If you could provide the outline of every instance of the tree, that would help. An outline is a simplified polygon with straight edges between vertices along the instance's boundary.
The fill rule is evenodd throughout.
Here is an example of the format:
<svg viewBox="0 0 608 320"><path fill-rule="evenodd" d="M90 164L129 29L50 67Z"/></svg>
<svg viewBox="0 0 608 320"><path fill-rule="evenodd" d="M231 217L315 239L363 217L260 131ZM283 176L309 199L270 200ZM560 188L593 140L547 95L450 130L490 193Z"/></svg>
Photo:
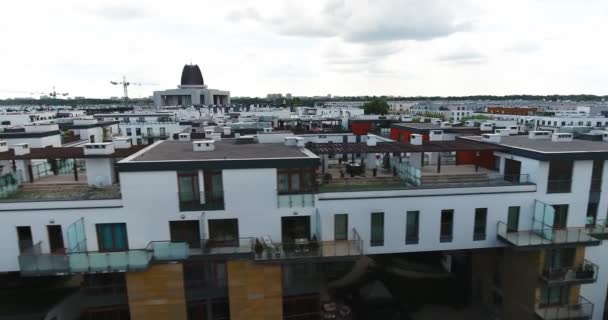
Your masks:
<svg viewBox="0 0 608 320"><path fill-rule="evenodd" d="M384 100L380 98L372 98L371 100L367 102L363 105L364 113L366 114L370 114L383 115L387 114L389 110L389 106L387 102Z"/></svg>

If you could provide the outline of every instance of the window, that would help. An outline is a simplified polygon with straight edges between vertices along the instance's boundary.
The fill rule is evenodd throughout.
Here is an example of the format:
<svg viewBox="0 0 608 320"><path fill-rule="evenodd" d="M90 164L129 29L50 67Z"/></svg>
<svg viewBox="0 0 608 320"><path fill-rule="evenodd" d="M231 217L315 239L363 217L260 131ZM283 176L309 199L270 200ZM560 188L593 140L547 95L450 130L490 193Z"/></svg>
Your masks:
<svg viewBox="0 0 608 320"><path fill-rule="evenodd" d="M559 305L566 304L569 298L570 288L567 286L544 286L541 290L541 295L540 306L544 307L545 306Z"/></svg>
<svg viewBox="0 0 608 320"><path fill-rule="evenodd" d="M547 189L547 193L567 193L571 192L572 177L573 165L573 161L565 160L551 160L549 167L549 173Z"/></svg>
<svg viewBox="0 0 608 320"><path fill-rule="evenodd" d="M99 251L123 251L128 250L128 244L126 227L126 223L111 223L107 224L96 224L96 228L98 241Z"/></svg>
<svg viewBox="0 0 608 320"><path fill-rule="evenodd" d="M562 270L565 268L570 268L574 266L576 248L562 248L560 249L551 249L545 251L544 260L544 266L545 270Z"/></svg>
<svg viewBox="0 0 608 320"><path fill-rule="evenodd" d="M17 226L16 229L17 229L18 243L21 254L22 253L26 250L27 250L33 247L33 240L32 236L31 227L29 226Z"/></svg>
<svg viewBox="0 0 608 320"><path fill-rule="evenodd" d="M153 134L153 128L147 128L147 136L152 136Z"/></svg>
<svg viewBox="0 0 608 320"><path fill-rule="evenodd" d="M178 185L179 203L180 211L191 211L202 210L202 207L199 189L198 175L198 171L190 171L188 172L178 172Z"/></svg>
<svg viewBox="0 0 608 320"><path fill-rule="evenodd" d="M137 138L136 140L136 144L139 145L143 144L142 143L142 139L141 138Z"/></svg>
<svg viewBox="0 0 608 320"><path fill-rule="evenodd" d="M334 240L347 240L348 238L348 215L346 214L335 214L334 217Z"/></svg>
<svg viewBox="0 0 608 320"><path fill-rule="evenodd" d="M213 170L211 171L203 171L204 187L204 200L203 210L224 210L224 198L223 185L222 172L219 170Z"/></svg>
<svg viewBox="0 0 608 320"><path fill-rule="evenodd" d="M475 211L474 229L473 240L476 241L481 240L485 240L486 238L487 211L487 208L476 208Z"/></svg>
<svg viewBox="0 0 608 320"><path fill-rule="evenodd" d="M569 205L552 205L553 209L555 210L552 228L555 229L561 229L566 228L567 224L568 210Z"/></svg>
<svg viewBox="0 0 608 320"><path fill-rule="evenodd" d="M136 136L141 136L141 128L136 128Z"/></svg>
<svg viewBox="0 0 608 320"><path fill-rule="evenodd" d="M588 227L592 227L596 225L597 219L597 215L598 203L594 202L595 203L589 202L587 207L586 220L586 226Z"/></svg>
<svg viewBox="0 0 608 320"><path fill-rule="evenodd" d="M419 211L407 211L406 216L406 235L405 244L417 244L419 241Z"/></svg>
<svg viewBox="0 0 608 320"><path fill-rule="evenodd" d="M371 231L370 246L384 246L384 212L376 212L371 214Z"/></svg>
<svg viewBox="0 0 608 320"><path fill-rule="evenodd" d="M310 193L314 192L314 169L310 168L304 169L279 169L277 177L278 191L279 194L289 194Z"/></svg>
<svg viewBox="0 0 608 320"><path fill-rule="evenodd" d="M520 207L518 206L510 206L508 209L507 231L508 232L517 232L519 223Z"/></svg>
<svg viewBox="0 0 608 320"><path fill-rule="evenodd" d="M49 241L50 253L61 253L65 252L63 236L61 225L47 225L47 230Z"/></svg>
<svg viewBox="0 0 608 320"><path fill-rule="evenodd" d="M166 136L166 131L165 127L160 127L160 136L162 137Z"/></svg>
<svg viewBox="0 0 608 320"><path fill-rule="evenodd" d="M449 209L451 210L442 210L441 213L440 239L440 242L451 242L453 239L453 216L454 210Z"/></svg>
<svg viewBox="0 0 608 320"><path fill-rule="evenodd" d="M132 136L132 129L130 128L126 128L126 132L127 136Z"/></svg>
<svg viewBox="0 0 608 320"><path fill-rule="evenodd" d="M601 192L602 177L603 171L604 160L594 160L593 165L592 171L592 175L590 191L593 192Z"/></svg>

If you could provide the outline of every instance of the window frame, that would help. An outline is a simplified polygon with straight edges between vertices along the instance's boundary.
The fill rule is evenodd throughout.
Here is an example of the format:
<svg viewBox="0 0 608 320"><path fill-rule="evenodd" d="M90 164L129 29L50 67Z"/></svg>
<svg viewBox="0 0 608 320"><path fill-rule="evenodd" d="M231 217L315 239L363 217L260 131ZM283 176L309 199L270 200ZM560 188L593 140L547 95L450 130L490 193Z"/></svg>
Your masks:
<svg viewBox="0 0 608 320"><path fill-rule="evenodd" d="M315 169L311 167L309 168L281 169L277 169L277 192L279 195L302 194L314 193L316 191L315 174ZM280 180L282 175L286 175L287 179L287 190L282 192L281 188ZM292 178L295 175L299 178L298 189L293 185ZM308 185L305 178L308 173L310 175L310 179Z"/></svg>

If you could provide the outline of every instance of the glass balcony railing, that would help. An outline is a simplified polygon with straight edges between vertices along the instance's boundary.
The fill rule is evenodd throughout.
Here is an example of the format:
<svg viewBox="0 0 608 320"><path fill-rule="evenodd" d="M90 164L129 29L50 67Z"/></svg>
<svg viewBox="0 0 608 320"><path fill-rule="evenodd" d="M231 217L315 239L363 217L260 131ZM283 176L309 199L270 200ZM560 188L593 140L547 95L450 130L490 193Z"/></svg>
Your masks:
<svg viewBox="0 0 608 320"><path fill-rule="evenodd" d="M504 242L508 245L516 247L547 246L567 244L597 245L601 242L590 235L589 230L584 227L574 227L554 229L542 226L540 228L532 230L514 231L508 230L506 223L499 221L497 225L497 233L498 239Z"/></svg>
<svg viewBox="0 0 608 320"><path fill-rule="evenodd" d="M315 203L314 194L281 194L277 196L278 202L278 208L284 208L305 207L314 207Z"/></svg>
<svg viewBox="0 0 608 320"><path fill-rule="evenodd" d="M579 295L577 303L563 305L541 306L536 309L535 313L540 319L549 320L578 320L591 319L593 314L594 306L590 301Z"/></svg>
<svg viewBox="0 0 608 320"><path fill-rule="evenodd" d="M569 267L547 268L543 270L541 278L547 285L560 284L575 284L592 283L596 281L599 268L597 265L585 259L581 264L575 266Z"/></svg>
<svg viewBox="0 0 608 320"><path fill-rule="evenodd" d="M229 239L222 240L220 239L205 239L201 240L201 248L191 248L190 250L192 255L227 254L249 254L253 252L254 242L254 238L248 237L247 238Z"/></svg>
<svg viewBox="0 0 608 320"><path fill-rule="evenodd" d="M600 240L604 240L608 239L608 221L606 220L598 220L594 223L587 225L587 228L589 232L590 236Z"/></svg>
<svg viewBox="0 0 608 320"><path fill-rule="evenodd" d="M188 244L184 242L158 241L153 241L147 246L146 250L152 253L154 260L161 261L167 261L184 260L188 258L190 253L190 248Z"/></svg>
<svg viewBox="0 0 608 320"><path fill-rule="evenodd" d="M224 198L213 198L209 193L201 192L187 192L181 191L178 192L179 206L180 211L191 211L214 210L224 210ZM206 199L206 201L202 201L202 199Z"/></svg>

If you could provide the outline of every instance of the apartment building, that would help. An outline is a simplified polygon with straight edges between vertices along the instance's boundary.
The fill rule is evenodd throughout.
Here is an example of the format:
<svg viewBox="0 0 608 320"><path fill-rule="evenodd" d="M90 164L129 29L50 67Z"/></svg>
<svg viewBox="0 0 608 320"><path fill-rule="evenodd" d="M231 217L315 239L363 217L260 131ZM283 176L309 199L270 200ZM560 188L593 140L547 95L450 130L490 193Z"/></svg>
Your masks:
<svg viewBox="0 0 608 320"><path fill-rule="evenodd" d="M416 132L401 133L411 124L392 125L389 141L370 134L357 137L337 134L318 139L277 132L275 139L240 138L191 140L184 132L177 141L158 141L146 147L134 148L118 139L110 143L91 143L78 150L30 149L17 147L0 149L0 159L16 162L10 177L2 176L0 233L4 254L0 258L0 272L19 275L19 279L69 279L78 283L76 289L43 314L46 319L318 319L336 312L344 319L350 311L364 318L370 304L351 295L368 297L378 289L352 289L381 264L389 274L427 279L448 278L462 285L450 297L465 300L468 307L479 306L483 315L509 319L602 319L608 281L608 261L605 252L608 171L603 168L608 158L608 133L602 141L579 140L566 133L532 132L528 135L513 135L509 129L474 136L431 130L428 139ZM42 177L27 176L28 161L38 157L54 161L64 157L84 159L84 166ZM413 268L408 259L429 254L441 256L441 269L431 272L431 267ZM395 256L405 263L384 265Z"/></svg>
<svg viewBox="0 0 608 320"><path fill-rule="evenodd" d="M186 125L182 125L173 112L133 112L129 113L111 113L95 114L93 118L106 121L114 121L118 123L118 131L120 135L130 137L132 145L142 145L151 144L157 141L167 139L178 133L182 132L190 127Z"/></svg>

